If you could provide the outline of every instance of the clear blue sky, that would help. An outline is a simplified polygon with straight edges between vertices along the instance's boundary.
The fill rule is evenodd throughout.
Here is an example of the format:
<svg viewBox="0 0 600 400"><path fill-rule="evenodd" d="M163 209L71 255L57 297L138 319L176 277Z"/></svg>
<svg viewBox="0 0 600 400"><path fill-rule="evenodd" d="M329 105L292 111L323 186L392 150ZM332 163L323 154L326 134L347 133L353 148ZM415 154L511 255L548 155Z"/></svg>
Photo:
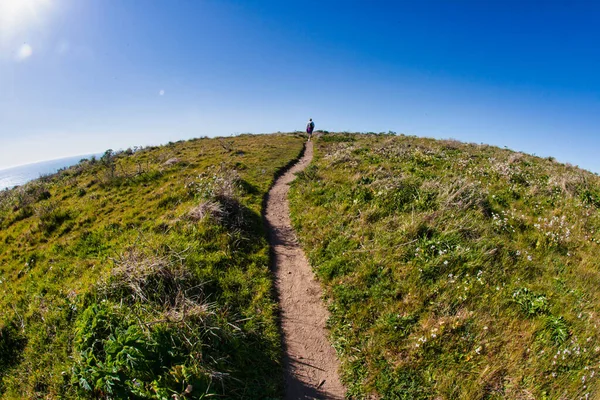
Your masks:
<svg viewBox="0 0 600 400"><path fill-rule="evenodd" d="M299 130L311 116L320 130L387 131L497 145L543 156L550 156L600 173L600 2L504 1L390 1L317 0L291 1L217 0L0 0L0 167L60 157L203 136Z"/></svg>

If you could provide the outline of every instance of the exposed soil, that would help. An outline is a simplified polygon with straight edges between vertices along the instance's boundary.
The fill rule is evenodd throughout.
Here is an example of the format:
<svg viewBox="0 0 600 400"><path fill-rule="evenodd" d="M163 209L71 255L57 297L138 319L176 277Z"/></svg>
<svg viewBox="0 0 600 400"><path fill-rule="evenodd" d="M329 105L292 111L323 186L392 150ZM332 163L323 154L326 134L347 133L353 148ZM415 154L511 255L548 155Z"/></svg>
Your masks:
<svg viewBox="0 0 600 400"><path fill-rule="evenodd" d="M283 334L285 377L285 399L344 399L345 390L339 379L338 373L339 365L335 352L328 340L325 326L328 315L321 298L321 289L299 244L289 218L289 205L287 197L289 189L289 183L293 181L296 173L303 170L312 160L313 152L313 142L308 142L306 146L304 156L289 170L277 180L268 195L266 209L266 219L273 256L273 266L281 313L281 322Z"/></svg>

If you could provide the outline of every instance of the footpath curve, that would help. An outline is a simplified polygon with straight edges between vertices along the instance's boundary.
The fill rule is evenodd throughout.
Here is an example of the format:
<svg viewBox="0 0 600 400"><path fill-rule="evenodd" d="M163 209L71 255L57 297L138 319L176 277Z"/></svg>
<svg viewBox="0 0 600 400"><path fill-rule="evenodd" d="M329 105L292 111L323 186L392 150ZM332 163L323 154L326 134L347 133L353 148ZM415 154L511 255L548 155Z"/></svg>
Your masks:
<svg viewBox="0 0 600 400"><path fill-rule="evenodd" d="M298 242L290 221L288 195L289 185L295 178L296 173L303 170L311 162L313 155L313 142L307 142L303 157L282 176L278 178L268 194L265 215L272 255L273 270L275 277L275 285L280 307L280 315L283 337L285 380L285 399L343 399L346 392L338 376L339 364L335 352L328 340L325 326L328 314L322 302L320 284L315 281L311 268Z"/></svg>

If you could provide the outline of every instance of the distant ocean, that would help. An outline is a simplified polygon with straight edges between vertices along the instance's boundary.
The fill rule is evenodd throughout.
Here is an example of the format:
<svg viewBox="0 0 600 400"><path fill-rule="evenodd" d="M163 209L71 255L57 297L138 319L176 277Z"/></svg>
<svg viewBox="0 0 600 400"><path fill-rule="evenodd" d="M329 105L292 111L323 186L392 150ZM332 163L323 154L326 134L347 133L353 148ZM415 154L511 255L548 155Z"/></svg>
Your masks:
<svg viewBox="0 0 600 400"><path fill-rule="evenodd" d="M98 159L103 153L98 154L82 155L47 161L24 165L0 170L0 190L24 184L43 175L52 174L63 168L69 167L78 163L81 159L94 157L95 155Z"/></svg>

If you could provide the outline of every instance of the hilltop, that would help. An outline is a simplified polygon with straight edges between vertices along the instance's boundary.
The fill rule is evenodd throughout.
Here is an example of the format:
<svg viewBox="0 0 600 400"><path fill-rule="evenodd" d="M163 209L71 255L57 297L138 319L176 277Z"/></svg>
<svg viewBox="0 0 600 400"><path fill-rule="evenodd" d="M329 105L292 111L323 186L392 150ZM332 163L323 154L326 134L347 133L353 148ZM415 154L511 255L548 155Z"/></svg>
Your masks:
<svg viewBox="0 0 600 400"><path fill-rule="evenodd" d="M600 177L557 161L490 146L389 134L325 133L314 142L314 160L293 182L290 193L291 218L302 246L322 286L329 312L330 339L341 361L341 377L350 398L429 399L583 399L600 397L599 274ZM282 347L263 215L264 198L278 173L301 156L305 137L300 134L275 134L183 141L162 146L106 153L99 159L82 160L78 165L0 194L0 397L7 398L222 398L279 398L282 394Z"/></svg>

